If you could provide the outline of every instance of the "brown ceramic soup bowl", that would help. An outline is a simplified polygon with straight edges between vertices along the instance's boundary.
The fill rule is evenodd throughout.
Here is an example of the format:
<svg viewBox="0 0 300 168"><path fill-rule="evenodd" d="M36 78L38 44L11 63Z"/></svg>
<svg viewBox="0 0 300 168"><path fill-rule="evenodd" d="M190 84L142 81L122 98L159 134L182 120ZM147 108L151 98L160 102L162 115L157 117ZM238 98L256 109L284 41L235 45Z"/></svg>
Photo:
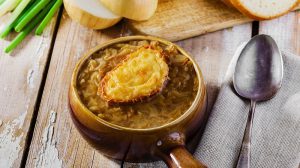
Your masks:
<svg viewBox="0 0 300 168"><path fill-rule="evenodd" d="M125 160L131 162L143 162L161 159L164 160L169 167L184 167L188 168L193 167L205 167L189 153L185 146L187 142L193 138L203 123L206 107L206 91L204 81L199 67L192 57L180 47L168 41L154 37L146 36L129 36L115 39L100 45L89 51L80 59L73 72L69 93L70 111L74 124L84 138L95 148L105 155L112 158L120 160ZM198 81L197 90L190 106L179 116L170 122L148 128L132 128L112 123L98 116L87 107L82 100L79 94L79 84L78 79L81 71L86 62L91 58L93 54L118 43L126 43L132 41L141 41L139 40L154 41L167 46L174 46L177 51L182 55L186 56L191 63Z"/></svg>

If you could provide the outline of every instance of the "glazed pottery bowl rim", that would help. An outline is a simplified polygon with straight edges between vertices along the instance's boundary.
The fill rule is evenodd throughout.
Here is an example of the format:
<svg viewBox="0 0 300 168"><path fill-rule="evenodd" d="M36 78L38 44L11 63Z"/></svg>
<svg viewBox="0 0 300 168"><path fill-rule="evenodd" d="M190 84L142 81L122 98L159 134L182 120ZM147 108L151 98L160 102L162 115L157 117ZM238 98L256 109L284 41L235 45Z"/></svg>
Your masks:
<svg viewBox="0 0 300 168"><path fill-rule="evenodd" d="M97 122L105 125L113 129L135 132L150 132L159 130L179 123L196 110L199 102L201 102L201 97L203 100L203 94L205 94L205 90L203 90L205 86L202 74L200 68L193 58L185 51L182 48L175 44L166 40L160 38L149 36L128 36L124 37L120 37L106 42L96 46L83 54L82 58L80 58L75 67L72 74L71 86L75 93L74 96L78 100L80 106L84 109L83 112ZM167 45L174 45L180 52L182 54L188 57L192 62L199 82L198 87L198 91L196 96L191 106L180 116L174 120L170 122L157 127L139 129L135 128L125 127L115 124L109 122L104 120L97 116L85 106L81 100L80 96L78 95L77 84L77 78L82 67L87 60L96 52L100 50L108 47L114 44L123 42L132 41L133 40L154 40Z"/></svg>

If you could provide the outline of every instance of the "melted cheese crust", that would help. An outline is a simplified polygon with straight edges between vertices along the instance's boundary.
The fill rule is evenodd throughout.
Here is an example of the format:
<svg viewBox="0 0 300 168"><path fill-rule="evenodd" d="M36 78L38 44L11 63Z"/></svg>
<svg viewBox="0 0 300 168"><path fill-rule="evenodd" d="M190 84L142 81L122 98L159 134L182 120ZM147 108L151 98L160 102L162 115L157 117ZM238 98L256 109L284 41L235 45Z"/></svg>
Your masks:
<svg viewBox="0 0 300 168"><path fill-rule="evenodd" d="M140 101L155 94L160 92L163 88L168 78L169 68L162 53L149 47L143 47L128 55L126 59L114 69L107 73L101 81L99 90L102 98L110 103L130 103Z"/></svg>

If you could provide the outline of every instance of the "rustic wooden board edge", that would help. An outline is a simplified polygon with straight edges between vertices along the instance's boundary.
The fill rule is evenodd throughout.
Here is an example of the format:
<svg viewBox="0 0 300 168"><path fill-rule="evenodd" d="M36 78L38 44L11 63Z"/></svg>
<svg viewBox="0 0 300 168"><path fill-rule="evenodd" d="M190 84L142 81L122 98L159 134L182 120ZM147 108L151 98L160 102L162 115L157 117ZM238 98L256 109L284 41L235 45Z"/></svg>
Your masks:
<svg viewBox="0 0 300 168"><path fill-rule="evenodd" d="M174 42L190 38L208 33L214 32L220 30L221 30L235 26L247 23L254 21L259 21L247 17L243 17L243 18L229 20L222 22L222 26L218 23L213 24L209 26L208 26L193 30L192 32L190 31L183 31L177 33L179 34L172 37L165 37L166 39ZM149 35L153 36L157 36L160 37L154 32L148 32L140 29L135 26L136 21L132 21L127 19L126 22L128 27L129 27L133 34ZM296 6L291 12L293 12L299 10L300 10L300 5Z"/></svg>
<svg viewBox="0 0 300 168"><path fill-rule="evenodd" d="M185 35L176 36L169 38L165 38L170 41L175 42L186 39L195 37L200 35L204 35L205 34L210 33L228 28L230 28L239 25L251 22L253 20L249 18L249 20L240 19L236 20L232 20L224 22L222 26L217 26L217 24L211 25L206 27L207 30L196 30L188 33L184 32L177 32ZM132 32L134 34L147 35L154 36L158 36L155 34L149 33L141 31L135 28L131 23L132 22L127 22L127 24L129 28Z"/></svg>

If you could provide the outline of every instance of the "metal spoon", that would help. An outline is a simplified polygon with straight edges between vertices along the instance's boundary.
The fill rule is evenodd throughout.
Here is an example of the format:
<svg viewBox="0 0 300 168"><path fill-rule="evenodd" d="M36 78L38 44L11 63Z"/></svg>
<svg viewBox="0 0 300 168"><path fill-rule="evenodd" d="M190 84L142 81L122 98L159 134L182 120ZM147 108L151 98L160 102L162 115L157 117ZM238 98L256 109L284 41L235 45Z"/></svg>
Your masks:
<svg viewBox="0 0 300 168"><path fill-rule="evenodd" d="M283 63L282 56L275 41L271 37L267 35L257 35L251 39L242 51L238 59L235 70L233 78L233 84L236 91L239 95L243 97L251 100L251 105L246 126L242 145L237 166L237 168L249 168L250 166L251 131L255 110L256 102L260 101L264 101L270 99L274 96L281 86L282 82L283 74Z"/></svg>

